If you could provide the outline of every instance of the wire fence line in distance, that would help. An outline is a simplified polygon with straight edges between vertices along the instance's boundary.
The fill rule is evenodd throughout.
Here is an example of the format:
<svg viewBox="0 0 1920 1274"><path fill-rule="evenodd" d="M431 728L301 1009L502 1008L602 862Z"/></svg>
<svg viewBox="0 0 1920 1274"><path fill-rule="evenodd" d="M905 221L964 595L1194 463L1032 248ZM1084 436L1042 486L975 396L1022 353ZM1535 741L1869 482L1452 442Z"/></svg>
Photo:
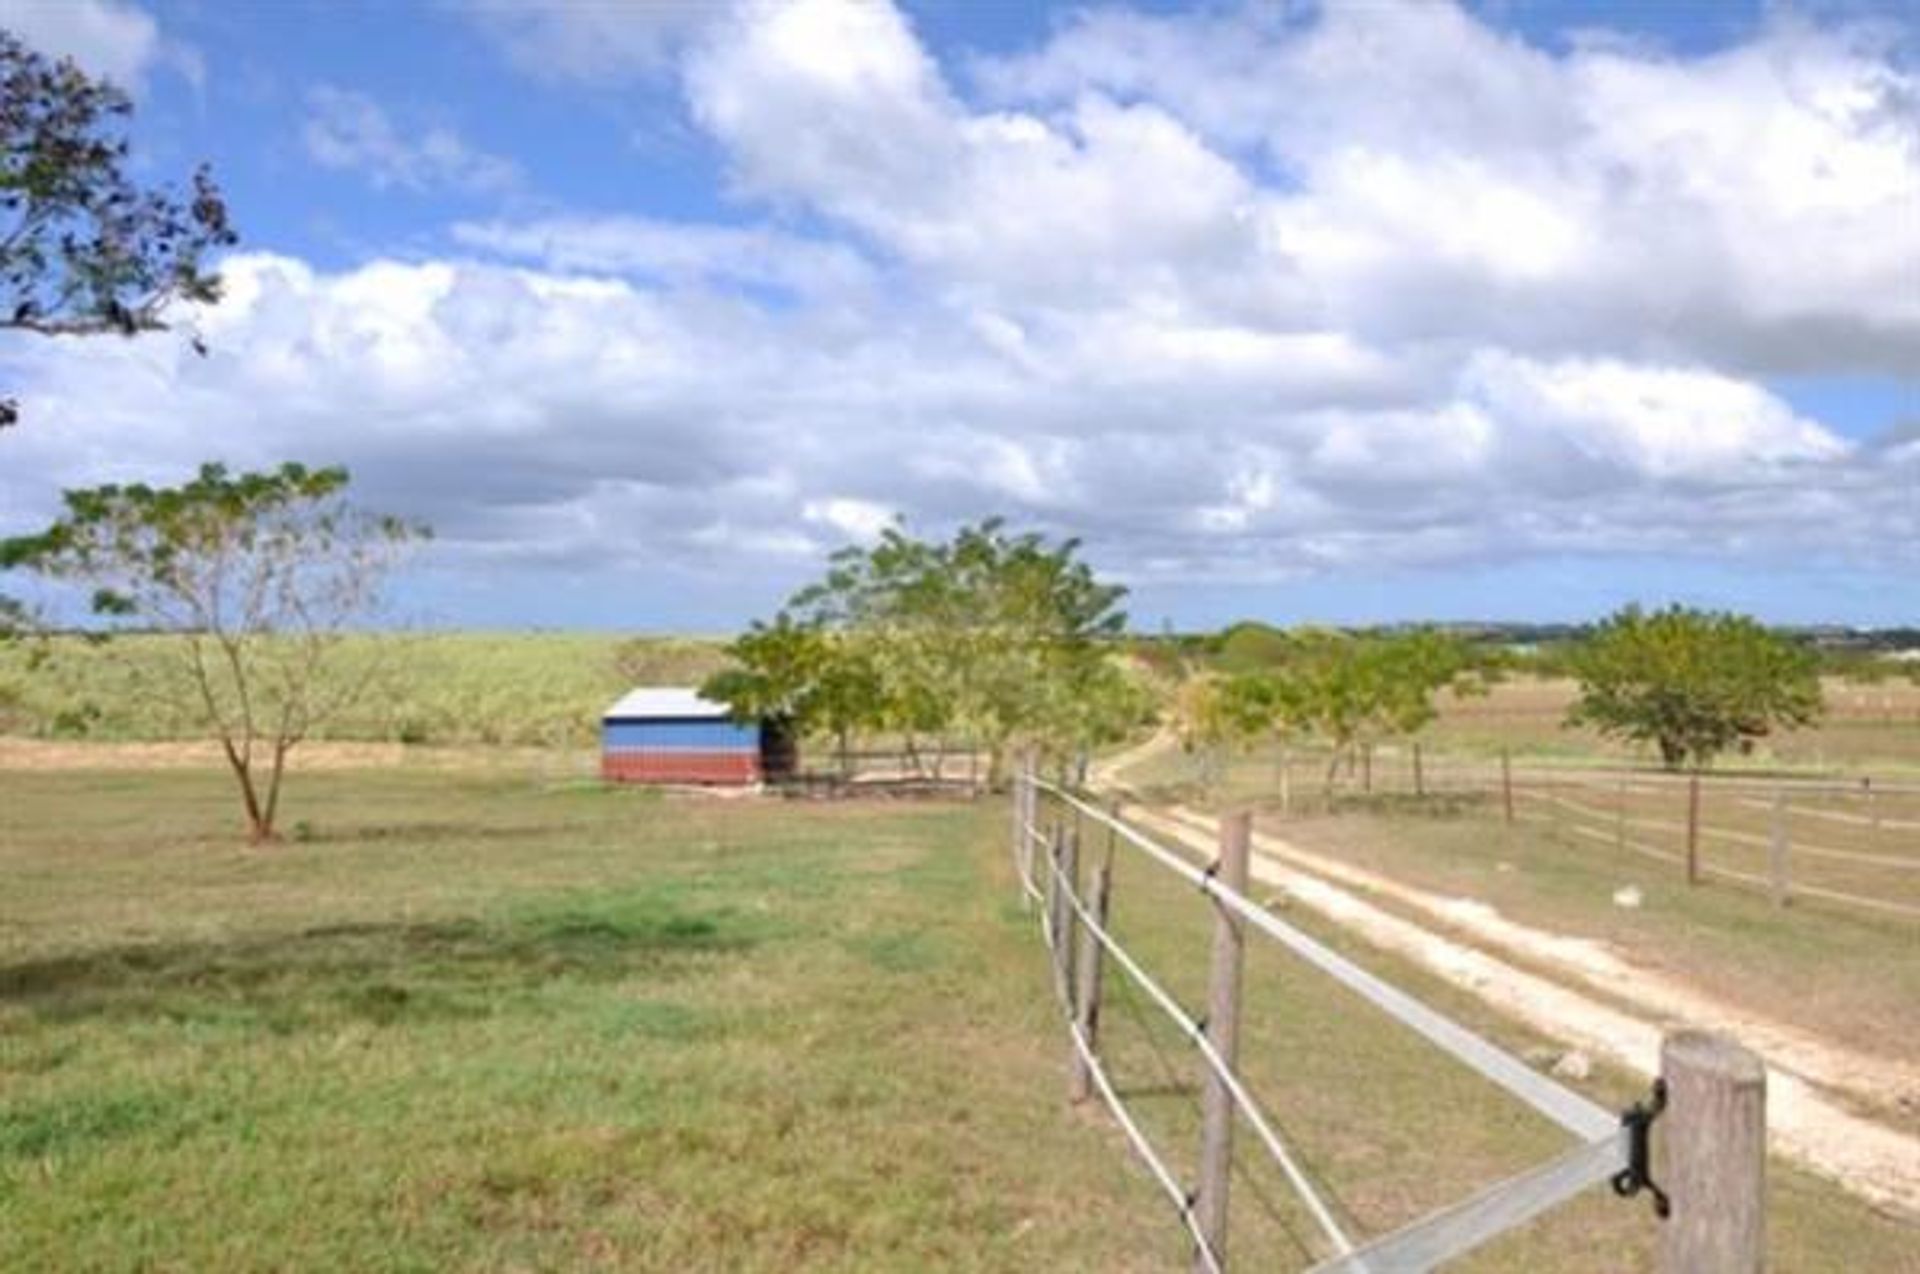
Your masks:
<svg viewBox="0 0 1920 1274"><path fill-rule="evenodd" d="M1013 859L1023 898L1039 905L1041 933L1054 962L1054 985L1066 1012L1073 1058L1090 1071L1094 1086L1194 1241L1197 1268L1226 1269L1225 1218L1210 1219L1202 1206L1209 1169L1203 1146L1202 1189L1186 1191L1114 1086L1101 1058L1101 1045L1075 995L1100 979L1062 977L1076 931L1089 937L1082 959L1111 960L1179 1030L1196 1051L1320 1228L1326 1257L1313 1269L1353 1274L1429 1269L1532 1219L1606 1179L1628 1194L1651 1185L1647 1153L1652 1117L1641 1110L1611 1113L1334 951L1225 884L1213 868L1202 867L1067 788L1041 780L1028 769L1016 781ZM1197 890L1217 905L1218 920L1271 940L1575 1136L1578 1144L1547 1162L1388 1234L1356 1241L1333 1216L1295 1149L1282 1138L1227 1054L1213 1046L1207 1023L1190 1013L1119 939L1082 894L1072 840L1087 821ZM1733 1157L1707 1155L1710 1165ZM1217 960L1214 991L1221 985Z"/></svg>

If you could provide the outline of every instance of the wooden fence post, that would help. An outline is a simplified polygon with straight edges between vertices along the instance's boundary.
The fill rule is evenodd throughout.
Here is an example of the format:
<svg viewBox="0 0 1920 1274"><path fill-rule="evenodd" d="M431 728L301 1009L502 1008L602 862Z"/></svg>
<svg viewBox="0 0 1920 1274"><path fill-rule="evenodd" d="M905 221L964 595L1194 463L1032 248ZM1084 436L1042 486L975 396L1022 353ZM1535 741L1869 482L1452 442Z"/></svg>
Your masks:
<svg viewBox="0 0 1920 1274"><path fill-rule="evenodd" d="M1231 1092L1210 1065L1205 1072L1199 1182L1193 1210L1198 1230L1216 1258L1224 1266L1228 1224L1228 1201L1232 1137L1235 1113ZM1241 978L1244 942L1239 917L1216 902L1206 1032L1209 1043L1229 1070L1236 1068ZM1246 810L1225 815L1219 826L1219 855L1213 878L1224 887L1243 894L1247 886L1252 817Z"/></svg>
<svg viewBox="0 0 1920 1274"><path fill-rule="evenodd" d="M1031 899L1025 886L1031 882L1031 846L1027 831L1031 792L1030 776L1022 768L1015 774L1011 792L1013 855L1015 867L1021 878L1020 898L1023 911L1030 909Z"/></svg>
<svg viewBox="0 0 1920 1274"><path fill-rule="evenodd" d="M1038 857L1036 836L1041 832L1040 823L1041 811L1040 794L1036 785L1036 773L1030 757L1024 763L1023 850L1025 867L1028 879L1037 886L1042 883L1035 877L1035 864Z"/></svg>
<svg viewBox="0 0 1920 1274"><path fill-rule="evenodd" d="M1056 992L1064 1000L1066 990L1063 980L1064 967L1061 953L1065 941L1063 918L1066 911L1065 893L1061 878L1067 832L1063 823L1056 821L1051 828L1047 848L1048 862L1046 874L1047 886L1045 898L1046 914L1052 939L1051 955Z"/></svg>
<svg viewBox="0 0 1920 1274"><path fill-rule="evenodd" d="M1510 750L1504 747L1501 751L1501 776L1505 822L1510 825L1514 822L1514 804L1510 757Z"/></svg>
<svg viewBox="0 0 1920 1274"><path fill-rule="evenodd" d="M1689 886L1697 885L1699 879L1698 856L1700 813L1700 773L1696 770L1689 775L1686 827L1686 879Z"/></svg>
<svg viewBox="0 0 1920 1274"><path fill-rule="evenodd" d="M1072 904L1079 894L1078 869L1080 830L1077 819L1064 836L1061 852L1061 875L1063 886L1061 898L1058 952L1062 993L1071 1020L1076 1014L1074 998L1076 990L1075 970L1076 964L1075 936L1079 921Z"/></svg>
<svg viewBox="0 0 1920 1274"><path fill-rule="evenodd" d="M1373 750L1372 743L1367 743L1361 749L1363 793L1370 795L1373 790L1372 776L1373 772L1372 762Z"/></svg>
<svg viewBox="0 0 1920 1274"><path fill-rule="evenodd" d="M1783 907L1788 903L1790 889L1788 856L1789 850L1789 833L1787 824L1785 791L1782 785L1776 784L1773 796L1771 830L1769 850L1769 870L1770 892L1773 904L1777 908Z"/></svg>
<svg viewBox="0 0 1920 1274"><path fill-rule="evenodd" d="M1104 949L1091 925L1083 928L1079 960L1077 993L1075 997L1075 1020L1089 1053L1097 1053L1103 977ZM1086 905L1095 923L1103 929L1107 922L1111 884L1111 855L1110 851L1108 857L1095 868ZM1069 1084L1069 1100L1077 1104L1087 1099L1092 1092L1092 1069L1077 1047L1073 1052Z"/></svg>
<svg viewBox="0 0 1920 1274"><path fill-rule="evenodd" d="M1664 1152L1664 1166L1655 1176L1670 1196L1672 1213L1662 1226L1660 1270L1665 1274L1759 1274L1765 1263L1766 1076L1761 1059L1729 1037L1704 1031L1684 1030L1669 1034L1663 1042L1661 1071L1667 1087L1667 1108L1654 1132Z"/></svg>
<svg viewBox="0 0 1920 1274"><path fill-rule="evenodd" d="M1412 772L1415 798L1423 798L1425 790L1422 762L1422 752L1420 743L1416 740L1412 745Z"/></svg>

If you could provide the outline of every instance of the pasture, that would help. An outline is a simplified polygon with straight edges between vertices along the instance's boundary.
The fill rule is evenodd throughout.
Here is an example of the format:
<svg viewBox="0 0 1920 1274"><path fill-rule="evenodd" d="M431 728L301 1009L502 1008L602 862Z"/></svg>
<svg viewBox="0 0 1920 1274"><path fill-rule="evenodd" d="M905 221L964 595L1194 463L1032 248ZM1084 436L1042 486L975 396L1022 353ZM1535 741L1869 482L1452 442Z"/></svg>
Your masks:
<svg viewBox="0 0 1920 1274"><path fill-rule="evenodd" d="M1810 729L1780 732L1758 742L1749 754L1723 756L1717 768L1920 773L1920 684L1903 678L1867 685L1829 676L1821 681L1827 711L1817 726ZM1590 729L1567 729L1562 723L1576 693L1572 680L1519 676L1494 686L1485 697L1440 696L1440 717L1423 736L1435 752L1487 757L1506 749L1526 758L1574 763L1601 761L1653 762L1652 753L1604 738Z"/></svg>
<svg viewBox="0 0 1920 1274"><path fill-rule="evenodd" d="M628 638L600 633L403 632L345 635L332 676L339 685L369 683L345 711L321 724L316 739L436 745L471 744L553 747L594 743L600 711L634 684L697 684L723 664L720 641L689 637ZM152 741L198 736L197 720L179 713L180 696L157 697L151 687L167 682L171 649L166 640L131 634L100 645L68 637L49 641L45 666L28 671L27 662L40 648L28 643L0 644L0 735L73 740Z"/></svg>
<svg viewBox="0 0 1920 1274"><path fill-rule="evenodd" d="M1056 1049L1026 928L1011 912L983 807L683 801L491 774L332 772L304 778L302 838L266 852L237 846L223 775L181 772L0 773L0 869L8 878L0 934L0 1269L166 1269L885 1268L1154 1267L1174 1257L1161 1217L1112 1153L1107 1129L1059 1109Z"/></svg>
<svg viewBox="0 0 1920 1274"><path fill-rule="evenodd" d="M1180 1231L1101 1111L1063 1102L1066 1053L1032 920L1015 905L1002 804L682 800L502 771L327 771L303 776L298 839L263 851L237 846L222 775L186 770L0 772L0 866L11 882L0 916L0 1266L11 1268L586 1268L1165 1269L1185 1263ZM1380 1230L1551 1151L1557 1134L1323 981L1268 951L1249 965L1248 1073L1360 1229ZM1899 1269L1911 1259L1911 1229L1784 1165L1773 1174L1775 1248L1781 1269ZM1611 1271L1642 1261L1654 1234L1644 1207L1594 1194L1477 1255L1468 1269ZM1115 893L1118 930L1185 995L1197 995L1206 952L1204 900L1123 858ZM1115 1073L1163 1139L1189 1144L1197 1074L1171 1040L1118 998L1106 1037ZM1233 1242L1240 1258L1297 1267L1304 1233L1278 1182L1247 1167ZM1325 938L1517 1051L1542 1044L1463 994L1323 929ZM1602 1070L1590 1087L1609 1104L1632 1097L1634 1084Z"/></svg>

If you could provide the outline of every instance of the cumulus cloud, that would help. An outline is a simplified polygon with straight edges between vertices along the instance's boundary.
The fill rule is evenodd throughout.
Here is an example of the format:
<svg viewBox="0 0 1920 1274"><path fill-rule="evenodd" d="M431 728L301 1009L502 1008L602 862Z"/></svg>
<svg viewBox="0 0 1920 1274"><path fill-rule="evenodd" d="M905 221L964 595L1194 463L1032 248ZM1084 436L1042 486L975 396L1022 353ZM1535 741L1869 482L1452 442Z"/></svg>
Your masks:
<svg viewBox="0 0 1920 1274"><path fill-rule="evenodd" d="M1263 190L1254 213L1272 259L1290 263L1337 323L1404 338L1474 338L1561 352L1602 348L1661 359L1708 359L1758 374L1844 368L1906 374L1920 358L1920 80L1880 29L1778 21L1745 43L1687 60L1619 40L1587 39L1559 57L1488 28L1452 4L1331 4L1308 20L1285 8L1189 18L1099 9L1081 17L1042 50L976 65L974 73L992 99L1074 109L1092 93L1155 101L1225 152L1252 156L1284 176Z"/></svg>
<svg viewBox="0 0 1920 1274"><path fill-rule="evenodd" d="M456 5L493 40L514 66L537 79L613 86L670 74L676 53L720 8L711 0L649 0L645 3L581 2L577 0L464 0Z"/></svg>
<svg viewBox="0 0 1920 1274"><path fill-rule="evenodd" d="M0 0L0 26L20 36L28 45L49 56L71 58L92 75L106 79L131 92L140 92L153 68L167 65L197 85L205 73L199 54L189 46L164 37L156 20L140 6L123 0Z"/></svg>
<svg viewBox="0 0 1920 1274"><path fill-rule="evenodd" d="M200 323L215 352L202 361L165 341L15 350L10 371L36 401L0 479L3 507L40 513L62 483L178 473L220 441L236 461L347 460L372 499L434 521L450 561L591 570L777 572L900 516L935 526L997 512L1087 538L1103 563L1137 582L1258 581L1331 571L1489 562L1546 554L1711 554L1765 568L1789 555L1903 569L1920 564L1920 447L1902 433L1868 445L1843 436L1767 386L1779 372L1910 374L1920 363L1920 166L1912 73L1867 35L1788 24L1692 59L1597 39L1548 53L1446 4L1349 5L1177 16L1092 11L1025 56L977 63L961 78L889 4L751 0L672 29L689 116L717 145L738 215L726 224L583 212L455 224L437 260L375 261L331 272L268 253L231 259L227 300ZM455 139L431 154L364 99L332 89L322 148L394 187L468 185L488 168Z"/></svg>
<svg viewBox="0 0 1920 1274"><path fill-rule="evenodd" d="M868 260L847 244L798 236L762 227L730 227L670 222L634 216L564 216L528 222L462 222L451 228L452 239L462 246L564 272L643 276L672 284L731 283L771 286L810 297L843 296L864 292L874 285Z"/></svg>
<svg viewBox="0 0 1920 1274"><path fill-rule="evenodd" d="M376 189L398 189L416 193L446 189L488 194L510 189L520 182L519 170L512 161L474 149L453 130L439 124L415 130L402 129L379 103L367 95L323 84L310 90L303 136L308 155L323 167L360 172Z"/></svg>

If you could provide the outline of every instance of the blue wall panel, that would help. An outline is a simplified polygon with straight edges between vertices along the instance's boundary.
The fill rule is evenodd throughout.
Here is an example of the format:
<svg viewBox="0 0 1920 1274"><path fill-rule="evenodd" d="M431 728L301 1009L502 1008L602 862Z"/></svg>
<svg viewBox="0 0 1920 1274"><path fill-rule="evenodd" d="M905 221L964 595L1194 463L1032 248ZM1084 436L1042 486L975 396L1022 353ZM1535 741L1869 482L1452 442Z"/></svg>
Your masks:
<svg viewBox="0 0 1920 1274"><path fill-rule="evenodd" d="M723 720L700 720L682 721L660 720L631 721L612 720L603 722L603 747L608 750L680 750L757 752L759 747L759 728L757 724L740 724Z"/></svg>

